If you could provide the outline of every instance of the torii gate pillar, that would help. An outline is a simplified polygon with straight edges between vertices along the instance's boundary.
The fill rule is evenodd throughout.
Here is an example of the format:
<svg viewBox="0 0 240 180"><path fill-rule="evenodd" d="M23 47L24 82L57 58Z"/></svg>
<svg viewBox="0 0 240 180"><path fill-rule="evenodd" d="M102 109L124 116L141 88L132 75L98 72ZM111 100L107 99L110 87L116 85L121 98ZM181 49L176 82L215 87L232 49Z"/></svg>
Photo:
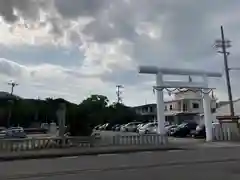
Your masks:
<svg viewBox="0 0 240 180"><path fill-rule="evenodd" d="M212 126L213 118L211 110L211 101L210 97L208 93L209 90L207 89L203 89L203 94L202 92L203 100L204 117L205 128L206 134L206 139L207 143L209 141L213 141L213 133L212 131L213 125ZM203 76L203 79L206 87L208 87L208 78L205 74L205 76Z"/></svg>
<svg viewBox="0 0 240 180"><path fill-rule="evenodd" d="M158 129L158 134L165 134L165 118L164 111L165 107L163 106L165 106L164 101L163 89L159 89L161 90L157 90L156 94L157 98L157 113ZM161 72L158 72L156 75L156 85L158 86L162 86L163 84L163 76Z"/></svg>

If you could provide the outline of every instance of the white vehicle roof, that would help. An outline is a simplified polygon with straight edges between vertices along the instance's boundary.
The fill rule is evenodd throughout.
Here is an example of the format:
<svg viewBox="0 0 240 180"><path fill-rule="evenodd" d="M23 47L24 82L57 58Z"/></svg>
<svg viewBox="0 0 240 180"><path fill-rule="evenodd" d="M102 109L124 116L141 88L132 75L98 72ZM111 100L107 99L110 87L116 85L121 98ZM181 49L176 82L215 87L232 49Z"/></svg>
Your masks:
<svg viewBox="0 0 240 180"><path fill-rule="evenodd" d="M9 130L14 129L24 129L21 127L12 127L8 128Z"/></svg>
<svg viewBox="0 0 240 180"><path fill-rule="evenodd" d="M141 127L143 128L143 129L148 127L152 125L157 125L157 123L153 122L149 123L148 123Z"/></svg>

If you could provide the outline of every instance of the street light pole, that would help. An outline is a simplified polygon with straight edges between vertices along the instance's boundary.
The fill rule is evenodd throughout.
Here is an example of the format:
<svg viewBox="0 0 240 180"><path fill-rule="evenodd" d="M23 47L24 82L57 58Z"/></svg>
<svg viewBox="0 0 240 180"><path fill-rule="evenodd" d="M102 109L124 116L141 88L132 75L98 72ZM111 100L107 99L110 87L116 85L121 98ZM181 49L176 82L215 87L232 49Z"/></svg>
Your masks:
<svg viewBox="0 0 240 180"><path fill-rule="evenodd" d="M223 51L218 51L218 53L222 53L224 57L224 66L226 79L228 94L230 109L231 116L234 116L234 110L232 94L230 79L229 72L230 68L228 66L228 56L230 53L226 51L226 47L227 48L231 47L230 42L229 40L225 40L223 26L221 26L221 40L217 40L215 45L217 48L221 48L222 50Z"/></svg>

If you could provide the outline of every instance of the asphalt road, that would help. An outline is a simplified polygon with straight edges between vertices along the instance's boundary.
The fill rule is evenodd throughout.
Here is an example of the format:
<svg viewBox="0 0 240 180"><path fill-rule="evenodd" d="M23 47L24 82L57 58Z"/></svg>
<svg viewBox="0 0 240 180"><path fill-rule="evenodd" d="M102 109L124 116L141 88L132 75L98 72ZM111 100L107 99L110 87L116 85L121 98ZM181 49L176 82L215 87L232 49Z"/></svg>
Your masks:
<svg viewBox="0 0 240 180"><path fill-rule="evenodd" d="M198 180L206 179L213 180L240 180L240 150L239 146L234 148L211 148L194 150L159 152L145 152L129 154L113 154L93 156L87 156L53 159L17 161L0 163L0 179L3 180L13 179L24 180L81 180L79 179L88 180L121 180L125 179L138 180L154 179L187 180L193 179Z"/></svg>

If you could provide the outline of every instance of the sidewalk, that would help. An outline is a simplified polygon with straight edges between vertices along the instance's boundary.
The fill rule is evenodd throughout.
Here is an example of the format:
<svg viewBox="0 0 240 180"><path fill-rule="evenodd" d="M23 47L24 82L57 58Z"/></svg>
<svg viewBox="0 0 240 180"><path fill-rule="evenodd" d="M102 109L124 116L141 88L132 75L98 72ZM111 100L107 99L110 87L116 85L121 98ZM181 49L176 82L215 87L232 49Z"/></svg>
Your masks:
<svg viewBox="0 0 240 180"><path fill-rule="evenodd" d="M164 145L162 146L111 146L101 147L83 148L85 147L73 148L53 149L38 150L32 151L9 152L0 152L0 161L11 161L16 160L35 159L53 158L64 157L74 156L91 155L106 154L125 153L129 153L143 151L158 151L177 150L182 148L175 147L170 145Z"/></svg>

